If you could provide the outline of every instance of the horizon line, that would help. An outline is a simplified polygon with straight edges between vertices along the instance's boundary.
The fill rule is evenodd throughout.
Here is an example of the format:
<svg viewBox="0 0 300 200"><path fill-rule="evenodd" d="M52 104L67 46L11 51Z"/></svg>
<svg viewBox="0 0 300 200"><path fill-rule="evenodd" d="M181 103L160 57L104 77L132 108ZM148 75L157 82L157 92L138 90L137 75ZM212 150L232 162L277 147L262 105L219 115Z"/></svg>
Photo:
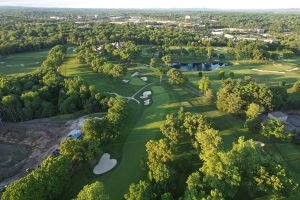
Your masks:
<svg viewBox="0 0 300 200"><path fill-rule="evenodd" d="M29 6L23 5L25 6L6 5L0 5L0 7L4 7L21 8L37 8L52 9L50 8L59 9L111 9L118 10L116 9L131 10L135 9L144 10L157 9L161 10L166 9L187 9L194 10L198 9L217 10L282 10L299 9L300 11L300 7L294 8L290 7L292 8L218 8L200 7L186 7L182 8L176 7L148 7L150 8L145 7L137 8L133 7L129 8L115 7L74 7L58 7L46 6L48 7L42 6Z"/></svg>

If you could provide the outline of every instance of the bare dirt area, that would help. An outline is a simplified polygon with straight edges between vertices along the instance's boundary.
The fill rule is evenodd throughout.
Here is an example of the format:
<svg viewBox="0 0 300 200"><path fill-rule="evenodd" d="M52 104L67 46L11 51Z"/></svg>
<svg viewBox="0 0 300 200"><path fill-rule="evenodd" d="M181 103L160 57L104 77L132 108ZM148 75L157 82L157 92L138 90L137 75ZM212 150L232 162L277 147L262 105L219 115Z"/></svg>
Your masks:
<svg viewBox="0 0 300 200"><path fill-rule="evenodd" d="M0 152L1 150L0 159L0 186L8 184L18 179L26 174L26 169L33 169L37 168L39 164L55 150L59 147L60 140L63 140L71 129L77 126L79 120L64 122L66 121L55 121L48 119L40 119L18 123L4 123L0 128Z"/></svg>

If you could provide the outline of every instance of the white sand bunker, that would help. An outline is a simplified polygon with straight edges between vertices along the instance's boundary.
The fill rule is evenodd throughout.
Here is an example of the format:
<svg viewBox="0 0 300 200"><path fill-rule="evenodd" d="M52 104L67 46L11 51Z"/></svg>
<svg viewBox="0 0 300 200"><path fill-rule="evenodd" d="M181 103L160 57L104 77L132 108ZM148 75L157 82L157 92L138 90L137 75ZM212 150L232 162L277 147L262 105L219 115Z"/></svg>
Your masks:
<svg viewBox="0 0 300 200"><path fill-rule="evenodd" d="M140 96L141 99L145 99L149 97L152 93L151 91L145 91L142 96Z"/></svg>
<svg viewBox="0 0 300 200"><path fill-rule="evenodd" d="M147 77L141 77L141 80L146 81L144 82L148 81L148 78Z"/></svg>
<svg viewBox="0 0 300 200"><path fill-rule="evenodd" d="M255 69L251 69L254 71L259 72L263 72L277 74L285 74L285 72L276 71L268 70L263 70Z"/></svg>
<svg viewBox="0 0 300 200"><path fill-rule="evenodd" d="M290 72L295 71L299 69L300 68L296 67L291 69L285 70L288 72Z"/></svg>
<svg viewBox="0 0 300 200"><path fill-rule="evenodd" d="M21 68L22 67L26 66L24 64L20 64Z"/></svg>
<svg viewBox="0 0 300 200"><path fill-rule="evenodd" d="M117 163L117 160L115 159L110 159L110 154L106 153L104 153L101 158L97 165L94 167L93 172L93 173L98 175L101 174L105 173L109 171L115 167Z"/></svg>
<svg viewBox="0 0 300 200"><path fill-rule="evenodd" d="M254 141L255 144L261 147L264 147L266 145L262 142L258 141Z"/></svg>
<svg viewBox="0 0 300 200"><path fill-rule="evenodd" d="M0 64L5 64L5 62L0 62Z"/></svg>
<svg viewBox="0 0 300 200"><path fill-rule="evenodd" d="M124 79L123 81L122 79L122 82L127 84L128 82L129 84L129 80Z"/></svg>
<svg viewBox="0 0 300 200"><path fill-rule="evenodd" d="M150 103L150 99L148 99L144 101L144 105L149 105Z"/></svg>
<svg viewBox="0 0 300 200"><path fill-rule="evenodd" d="M133 77L134 77L138 75L139 73L140 72L135 72L130 76Z"/></svg>

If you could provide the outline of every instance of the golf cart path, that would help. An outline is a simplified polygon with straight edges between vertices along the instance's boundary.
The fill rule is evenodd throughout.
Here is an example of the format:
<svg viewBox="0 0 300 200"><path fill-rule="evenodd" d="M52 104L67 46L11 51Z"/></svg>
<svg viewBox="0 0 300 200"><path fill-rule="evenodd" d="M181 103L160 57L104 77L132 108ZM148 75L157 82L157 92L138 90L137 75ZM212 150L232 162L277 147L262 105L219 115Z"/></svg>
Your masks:
<svg viewBox="0 0 300 200"><path fill-rule="evenodd" d="M144 86L134 93L132 96L128 97L117 94L119 93L112 92L108 92L106 93L111 94L116 96L120 96L120 97L128 99L128 101L133 100L137 102L139 105L140 103L141 102L134 97L146 88L159 82L160 81L155 81L153 82L148 84Z"/></svg>

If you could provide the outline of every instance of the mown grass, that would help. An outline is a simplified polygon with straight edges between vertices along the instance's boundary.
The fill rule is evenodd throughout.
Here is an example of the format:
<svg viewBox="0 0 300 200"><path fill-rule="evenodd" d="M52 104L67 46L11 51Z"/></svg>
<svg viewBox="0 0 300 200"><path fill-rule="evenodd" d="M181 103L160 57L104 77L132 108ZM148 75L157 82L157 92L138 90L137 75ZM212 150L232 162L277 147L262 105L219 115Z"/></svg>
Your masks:
<svg viewBox="0 0 300 200"><path fill-rule="evenodd" d="M49 50L45 50L41 51L23 53L19 53L6 56L0 58L0 75L10 75L20 73L25 73L30 72L41 65L42 61L47 57L48 51Z"/></svg>
<svg viewBox="0 0 300 200"><path fill-rule="evenodd" d="M88 65L84 64L80 64L76 58L76 53L69 53L66 57L65 61L60 68L60 72L64 75L70 77L80 76L91 85L95 85L98 90L102 92L114 92L119 94L123 96L130 96L142 86L147 84L138 77L130 77L133 72L141 70L141 67L134 67L129 69L127 75L121 79L115 79L102 75L93 71ZM122 79L126 79L130 80L129 84L123 84Z"/></svg>

